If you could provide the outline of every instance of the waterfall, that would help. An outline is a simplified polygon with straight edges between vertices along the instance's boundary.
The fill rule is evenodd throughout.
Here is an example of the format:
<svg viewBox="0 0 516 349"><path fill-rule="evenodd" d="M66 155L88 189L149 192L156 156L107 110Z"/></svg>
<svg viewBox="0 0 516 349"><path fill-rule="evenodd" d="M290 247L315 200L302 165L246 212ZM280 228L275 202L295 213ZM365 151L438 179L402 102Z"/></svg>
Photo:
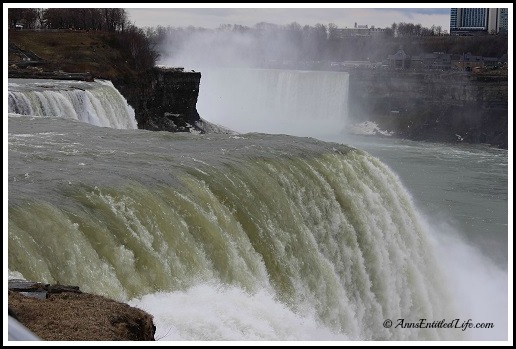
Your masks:
<svg viewBox="0 0 516 349"><path fill-rule="evenodd" d="M137 129L137 124L133 109L109 80L97 80L93 82L88 82L64 80L57 80L9 79L8 89L9 93L8 103L9 113L13 113L25 115L51 117L68 118L77 120L97 126L121 129Z"/></svg>
<svg viewBox="0 0 516 349"><path fill-rule="evenodd" d="M159 315L156 320L163 336L170 327L175 339L229 339L244 335L247 339L330 338L369 340L444 339L461 337L460 329L424 328L387 328L382 325L386 319L411 321L453 319L457 315L429 235L408 194L395 174L377 159L360 150L314 139L262 134L198 136L95 128L85 124L73 125L73 132L66 132L72 125L67 119L60 123L42 118L11 118L9 122L9 169L8 262L10 275L41 282L80 285L82 290L130 302Z"/></svg>
<svg viewBox="0 0 516 349"><path fill-rule="evenodd" d="M340 72L308 71L264 69L224 69L203 69L198 102L198 111L204 119L240 132L284 133L301 136L329 133L331 131L341 130L345 127L348 111L348 97L349 77L348 73Z"/></svg>

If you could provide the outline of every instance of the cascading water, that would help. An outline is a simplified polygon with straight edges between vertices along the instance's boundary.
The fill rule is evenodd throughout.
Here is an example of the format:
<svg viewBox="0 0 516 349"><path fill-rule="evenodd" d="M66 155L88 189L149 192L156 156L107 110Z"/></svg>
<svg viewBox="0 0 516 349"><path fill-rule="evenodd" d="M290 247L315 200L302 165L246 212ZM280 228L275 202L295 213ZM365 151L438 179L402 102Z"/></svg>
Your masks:
<svg viewBox="0 0 516 349"><path fill-rule="evenodd" d="M89 82L66 80L51 80L9 79L9 96L8 100L9 112L25 115L68 118L88 123L93 125L121 129L136 129L137 125L133 108L128 105L126 100L113 85L109 80L97 80L93 82Z"/></svg>
<svg viewBox="0 0 516 349"><path fill-rule="evenodd" d="M506 287L506 275L494 269L480 267L458 244L448 244L451 254L436 248L430 227L419 214L396 175L376 158L348 146L305 138L265 134L222 134L192 135L135 130L134 114L110 82L11 81L9 85L9 113L8 226L8 259L9 277L79 286L84 291L115 298L152 313L157 329L156 338L162 340L408 340L471 339L461 328L401 328L385 326L385 321L403 319L408 323L460 320L491 321L497 325L495 334L480 330L478 337L505 339L507 324L504 320L506 293L483 287L482 298L501 298L492 309L477 311L478 305L488 304L473 293L459 300L454 290L463 294L492 282L493 289ZM347 74L242 69L238 75L227 74L228 84L221 83L221 70L204 73L199 103L222 117L241 115L243 126L255 117L257 126L271 124L270 133L280 133L279 125L302 134L297 121L304 127L312 124L314 132L344 124L347 103L338 100L338 95L347 94ZM446 265L440 260L459 254L461 261L447 261ZM475 264L475 278L464 270ZM459 276L458 281L450 278L450 269ZM252 81L255 87L234 84ZM86 123L110 127L92 127Z"/></svg>
<svg viewBox="0 0 516 349"><path fill-rule="evenodd" d="M82 286L82 290L124 300L156 314L157 336L168 340L181 339L213 340L226 339L344 339L373 340L461 338L460 330L426 329L390 329L382 327L385 319L452 318L454 307L430 243L409 197L394 174L379 161L362 151L336 144L279 135L211 136L167 134L93 127L85 124L74 125L72 134L70 120L15 117L9 120L9 178L8 263L11 276L50 283L57 282Z"/></svg>
<svg viewBox="0 0 516 349"><path fill-rule="evenodd" d="M204 119L240 132L252 132L283 133L302 136L311 136L344 129L348 112L348 97L349 77L348 73L267 69L208 68L202 70L202 76L198 102L198 111Z"/></svg>

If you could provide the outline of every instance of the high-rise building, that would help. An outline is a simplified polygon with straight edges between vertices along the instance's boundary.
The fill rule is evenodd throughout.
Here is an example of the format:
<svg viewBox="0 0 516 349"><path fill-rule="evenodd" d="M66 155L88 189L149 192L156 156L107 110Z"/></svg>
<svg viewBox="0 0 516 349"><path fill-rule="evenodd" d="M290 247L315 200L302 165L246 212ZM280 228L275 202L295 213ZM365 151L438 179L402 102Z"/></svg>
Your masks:
<svg viewBox="0 0 516 349"><path fill-rule="evenodd" d="M464 9L459 9L461 14L458 14L458 22L460 22L460 28L467 30L486 30L488 25L488 15L489 9L481 8L466 8Z"/></svg>
<svg viewBox="0 0 516 349"><path fill-rule="evenodd" d="M488 33L493 34L497 33L499 30L499 21L500 17L498 9L490 9L489 13L488 14L488 27L487 29Z"/></svg>
<svg viewBox="0 0 516 349"><path fill-rule="evenodd" d="M457 8L451 8L450 19L450 32L457 30Z"/></svg>
<svg viewBox="0 0 516 349"><path fill-rule="evenodd" d="M450 32L451 34L459 32L486 32L491 34L506 30L507 30L507 9L489 8L452 8L450 12Z"/></svg>
<svg viewBox="0 0 516 349"><path fill-rule="evenodd" d="M507 33L508 31L508 9L506 8L501 8L503 9L499 9L498 32L502 32Z"/></svg>

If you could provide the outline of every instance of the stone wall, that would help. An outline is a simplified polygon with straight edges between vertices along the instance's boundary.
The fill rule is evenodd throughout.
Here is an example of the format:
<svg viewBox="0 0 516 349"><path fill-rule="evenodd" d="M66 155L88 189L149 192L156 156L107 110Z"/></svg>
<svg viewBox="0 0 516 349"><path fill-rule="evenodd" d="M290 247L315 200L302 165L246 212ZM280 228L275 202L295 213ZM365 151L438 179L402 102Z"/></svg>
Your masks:
<svg viewBox="0 0 516 349"><path fill-rule="evenodd" d="M416 140L424 140L446 142L486 143L503 148L507 148L508 138L508 85L507 76L438 71L434 72L418 72L390 71L361 70L350 72L349 105L350 118L356 122L375 121L381 129L394 132L395 136Z"/></svg>

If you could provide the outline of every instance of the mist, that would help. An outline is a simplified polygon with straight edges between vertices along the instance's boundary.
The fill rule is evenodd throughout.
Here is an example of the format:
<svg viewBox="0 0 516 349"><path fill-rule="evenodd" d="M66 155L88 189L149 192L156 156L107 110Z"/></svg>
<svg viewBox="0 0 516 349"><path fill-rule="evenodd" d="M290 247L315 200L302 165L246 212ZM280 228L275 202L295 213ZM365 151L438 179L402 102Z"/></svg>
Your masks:
<svg viewBox="0 0 516 349"><path fill-rule="evenodd" d="M245 133L249 132L280 133L301 136L314 136L343 131L347 118L347 101L349 78L348 73L266 69L236 68L214 68L203 70L197 107L200 115L209 121L229 128L235 131Z"/></svg>
<svg viewBox="0 0 516 349"><path fill-rule="evenodd" d="M460 313L455 316L459 319L459 327L462 322L470 320L471 324L484 323L492 323L494 328L468 328L464 330L466 340L485 341L503 341L508 340L509 321L508 282L507 271L501 268L492 260L481 252L478 248L467 242L451 224L445 221L437 222L433 220L431 224L426 223L434 241L437 254L442 263L450 288L454 295Z"/></svg>
<svg viewBox="0 0 516 349"><path fill-rule="evenodd" d="M328 49L321 47L312 28L311 35L291 36L297 31L285 32L281 35L271 36L272 29L263 25L262 30L212 31L198 29L188 35L183 31L177 30L162 47L161 65L183 67L187 70L200 71L202 75L197 107L200 115L203 119L242 133L253 132L276 133L323 138L327 134L341 134L343 139L350 122L348 113L349 73L323 70L320 59L328 61ZM459 312L456 316L460 324L471 319L472 323L494 323L494 329L465 329L466 340L506 340L509 326L508 315L508 273L465 239L453 225L435 217L423 217L449 282L449 286L457 300ZM383 49L372 50L366 55L378 59L388 43L383 43ZM422 53L428 49L418 48ZM358 58L349 53L347 57Z"/></svg>
<svg viewBox="0 0 516 349"><path fill-rule="evenodd" d="M238 68L275 68L284 67L299 68L303 66L308 67L309 63L325 58L327 52L325 45L328 38L327 29L323 24L315 27L306 26L302 28L299 24L293 23L285 27L267 23L258 23L253 30L249 27L227 25L215 30L194 27L169 29L170 30L161 29L162 33L157 35L161 38L158 48L161 56L158 64L168 66L183 67L188 70L192 69L200 71L204 68L227 67Z"/></svg>
<svg viewBox="0 0 516 349"><path fill-rule="evenodd" d="M237 67L256 67L259 61L254 38L244 33L223 32L215 31L204 31L190 33L188 37L171 42L174 38L170 38L162 48L161 59L158 63L160 65L176 67L183 67L187 70L194 70L202 72L204 68Z"/></svg>
<svg viewBox="0 0 516 349"><path fill-rule="evenodd" d="M160 48L162 52L159 64L163 66L182 67L186 70L201 71L201 80L197 109L201 117L205 120L241 133L258 132L275 134L279 133L300 136L314 136L345 130L348 111L347 102L349 79L348 74L343 72L315 71L317 46L321 42L317 37L327 39L326 26L301 28L297 23L281 29L272 24L260 23L254 31L244 27L233 26L233 30L213 30L195 29L170 31L168 37Z"/></svg>
<svg viewBox="0 0 516 349"><path fill-rule="evenodd" d="M159 65L170 67L182 67L187 71L194 70L202 73L198 104L198 110L202 119L239 132L253 132L284 133L297 136L324 135L330 130L337 134L352 132L353 126L367 121L374 122L383 133L400 131L407 133L409 124L398 124L383 116L391 110L404 110L408 113L418 113L417 119L424 125L437 123L438 114L447 113L446 105L438 102L428 106L436 111L426 118L420 107L418 91L432 88L431 80L410 79L401 87L406 98L394 98L380 88L389 82L394 85L390 88L398 89L399 79L394 82L388 77L384 84L375 76L379 92L378 98L366 98L362 88L350 90L349 106L343 112L341 107L328 107L336 112L332 121L323 112L331 102L325 96L333 97L333 93L324 86L317 85L318 81L311 82L310 94L300 94L297 100L278 100L279 96L286 95L281 90L284 86L274 85L259 79L255 73L251 78L244 79L242 70L232 71L228 69L272 69L296 71L315 71L341 75L335 79L345 78L345 71L350 71L354 85L362 87L361 83L353 73L354 67L370 70L385 66L389 55L394 55L401 47L408 56L416 56L437 51L453 54L468 52L483 55L502 55L506 50L503 37L480 38L441 36L432 29L408 23L400 23L370 36L343 36L335 24L308 26L294 22L283 26L262 22L252 27L237 25L222 25L216 30L190 26L186 28L159 27L150 31L160 55ZM450 92L469 89L470 82L465 80ZM260 92L269 91L268 99L260 99ZM219 74L215 70L225 68L224 74ZM346 92L343 103L347 105L348 99ZM465 137L465 131L460 131L459 137ZM437 86L429 94L440 90Z"/></svg>

